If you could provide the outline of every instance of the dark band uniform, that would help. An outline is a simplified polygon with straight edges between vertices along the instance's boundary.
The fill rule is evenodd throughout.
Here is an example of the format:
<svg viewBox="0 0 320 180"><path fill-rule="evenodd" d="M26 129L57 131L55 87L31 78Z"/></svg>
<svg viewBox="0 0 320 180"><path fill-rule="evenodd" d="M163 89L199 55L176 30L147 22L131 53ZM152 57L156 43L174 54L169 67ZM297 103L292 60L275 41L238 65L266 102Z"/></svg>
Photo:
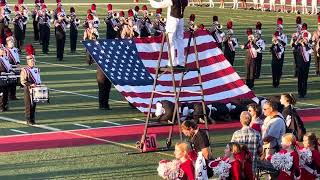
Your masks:
<svg viewBox="0 0 320 180"><path fill-rule="evenodd" d="M36 3L35 2L35 7L33 11L32 12L33 24L34 40L35 41L39 41L39 30L38 23L37 14L40 9L40 6Z"/></svg>
<svg viewBox="0 0 320 180"><path fill-rule="evenodd" d="M78 26L80 25L80 21L77 17L75 11L75 10L72 6L70 9L69 23L70 21L70 45L71 53L75 53L76 51L78 35Z"/></svg>
<svg viewBox="0 0 320 180"><path fill-rule="evenodd" d="M0 86L0 94L1 92L0 99L0 111L7 111L8 109L8 86ZM11 64L9 62L9 58L8 60L7 56L1 56L0 59L0 73L5 72L3 73L7 73L11 71L12 69Z"/></svg>
<svg viewBox="0 0 320 180"><path fill-rule="evenodd" d="M23 44L23 42L25 38L25 30L28 17L24 15L21 9L22 7L18 5L16 5L15 8L15 16L13 21L14 27L14 35L16 42L16 47L21 51Z"/></svg>
<svg viewBox="0 0 320 180"><path fill-rule="evenodd" d="M49 51L48 47L49 45L50 37L51 17L47 9L45 4L42 4L42 10L38 12L38 17L40 33L40 37L42 44L42 49L43 53L47 54Z"/></svg>
<svg viewBox="0 0 320 180"><path fill-rule="evenodd" d="M25 117L27 121L28 124L35 124L35 117L36 103L31 100L30 91L31 93L31 86L34 85L39 85L41 84L40 73L40 69L39 69L35 67L30 67L28 66L21 69L20 80L21 83L24 88L24 95L25 113ZM27 56L27 61L34 61L34 54L33 56L34 51L33 46L31 49L30 46L26 46Z"/></svg>
<svg viewBox="0 0 320 180"><path fill-rule="evenodd" d="M59 8L55 11L57 11L57 20L55 20L55 31L56 43L57 59L58 61L62 61L63 59L64 50L66 38L66 30L68 23L66 19L66 17L64 13L61 8Z"/></svg>
<svg viewBox="0 0 320 180"><path fill-rule="evenodd" d="M272 55L272 59L271 64L272 69L273 87L277 88L278 86L279 88L280 81L282 74L283 58L284 48L282 44L280 43L279 39L279 35L278 31L274 33L274 34L272 46L271 45L270 50Z"/></svg>
<svg viewBox="0 0 320 180"><path fill-rule="evenodd" d="M248 38L248 42L245 44L243 48L246 49L245 67L246 69L246 84L251 90L254 86L255 66L255 60L257 56L257 49L259 49L257 45L252 41L254 41L254 37L252 34L252 30L250 27L247 31Z"/></svg>

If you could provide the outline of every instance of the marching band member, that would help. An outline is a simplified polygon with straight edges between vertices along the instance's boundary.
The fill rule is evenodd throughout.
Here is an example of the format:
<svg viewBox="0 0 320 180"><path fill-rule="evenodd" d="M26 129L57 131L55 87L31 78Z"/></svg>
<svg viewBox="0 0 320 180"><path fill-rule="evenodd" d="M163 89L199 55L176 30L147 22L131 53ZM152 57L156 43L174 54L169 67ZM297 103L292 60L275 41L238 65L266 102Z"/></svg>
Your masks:
<svg viewBox="0 0 320 180"><path fill-rule="evenodd" d="M4 43L5 43L5 38L4 40L5 32L4 32L6 21L7 21L6 18L5 14L6 0L0 0L0 34L1 42Z"/></svg>
<svg viewBox="0 0 320 180"><path fill-rule="evenodd" d="M98 30L100 23L100 21L96 13L96 4L92 4L91 7L91 12L93 16L94 20L93 21L94 24L93 24L95 28L97 28Z"/></svg>
<svg viewBox="0 0 320 180"><path fill-rule="evenodd" d="M276 11L276 9L275 0L269 0L269 5L270 9L268 10L272 11Z"/></svg>
<svg viewBox="0 0 320 180"><path fill-rule="evenodd" d="M12 69L12 67L6 54L6 52L2 44L4 44L1 41L3 39L0 39L0 69L0 73L4 72L5 73L9 73ZM8 86L0 86L0 110L1 112L8 111Z"/></svg>
<svg viewBox="0 0 320 180"><path fill-rule="evenodd" d="M260 0L260 3L261 11L265 11L264 0Z"/></svg>
<svg viewBox="0 0 320 180"><path fill-rule="evenodd" d="M74 7L70 7L69 24L70 22L70 49L72 54L75 54L76 50L78 34L78 26L80 25L80 21L77 17L76 14L75 9Z"/></svg>
<svg viewBox="0 0 320 180"><path fill-rule="evenodd" d="M256 39L255 43L258 47L259 48L257 52L256 64L255 77L257 79L259 79L260 76L261 66L263 58L263 51L265 51L265 41L261 38L262 34L262 29L261 31L262 26L261 22L257 22L256 25L256 32L255 30L256 35Z"/></svg>
<svg viewBox="0 0 320 180"><path fill-rule="evenodd" d="M224 54L226 58L230 63L233 67L235 56L235 48L239 47L238 46L238 42L237 39L233 37L233 23L230 19L227 23L227 29L226 35L223 41L224 47Z"/></svg>
<svg viewBox="0 0 320 180"><path fill-rule="evenodd" d="M318 140L315 134L316 133L307 133L303 138L303 144L304 148L300 150L301 154L307 151L311 151L311 153L306 153L307 155L305 156L312 156L310 157L306 157L306 161L302 164L300 162L301 176L300 180L317 180L320 175L318 174L320 171L320 154L318 148ZM311 162L308 162L308 161L310 158Z"/></svg>
<svg viewBox="0 0 320 180"><path fill-rule="evenodd" d="M58 8L57 11L57 16L58 18L54 23L56 31L55 38L56 36L57 59L58 61L62 61L63 59L64 49L66 37L66 28L68 27L69 23L70 22L67 22L65 13L64 12L61 8Z"/></svg>
<svg viewBox="0 0 320 180"><path fill-rule="evenodd" d="M318 23L317 30L313 32L312 40L313 44L314 53L315 63L316 75L319 76L320 76L320 16L318 16Z"/></svg>
<svg viewBox="0 0 320 180"><path fill-rule="evenodd" d="M107 39L111 39L118 38L120 36L119 31L120 31L119 26L119 21L115 16L113 13L112 6L112 4L108 4L107 6L107 10L108 12L105 19L106 29L106 37Z"/></svg>
<svg viewBox="0 0 320 180"><path fill-rule="evenodd" d="M159 7L156 11L155 17L156 15L155 21L152 23L154 31L154 36L158 36L162 34L161 33L165 32L165 29L166 23L164 19L164 18L161 17L162 9L160 8Z"/></svg>
<svg viewBox="0 0 320 180"><path fill-rule="evenodd" d="M25 29L24 30L25 26L24 25L27 21L27 17L22 14L21 9L18 5L15 5L14 9L15 11L15 18L13 19L14 29L14 36L16 41L16 45L19 50L20 53L23 45L23 41L25 37L25 33L24 35Z"/></svg>
<svg viewBox="0 0 320 180"><path fill-rule="evenodd" d="M296 58L298 79L298 93L300 98L304 98L307 92L307 83L309 71L310 64L311 58L311 44L309 43L310 39L310 34L307 30L303 30L302 33L301 37L294 43L294 47L297 54ZM305 25L302 26L307 26L304 22Z"/></svg>
<svg viewBox="0 0 320 180"><path fill-rule="evenodd" d="M219 48L222 49L222 42L225 34L222 31L222 27L219 22L218 20L218 16L213 16L213 24L211 30L210 28L210 33L213 37L215 41L218 45Z"/></svg>
<svg viewBox="0 0 320 180"><path fill-rule="evenodd" d="M122 39L129 38L129 39L134 37L138 37L139 35L139 33L137 25L135 24L133 11L130 8L128 11L128 19L124 22L123 23L123 27L121 33L121 37Z"/></svg>
<svg viewBox="0 0 320 180"><path fill-rule="evenodd" d="M257 57L257 51L258 47L254 42L254 36L251 28L248 28L246 32L247 32L248 37L248 41L245 45L241 45L241 49L246 49L245 67L246 69L246 84L251 90L254 86L254 82L255 68L255 61Z"/></svg>
<svg viewBox="0 0 320 180"><path fill-rule="evenodd" d="M88 14L87 19L87 21L88 27L85 29L83 38L84 42L86 40L94 40L98 39L99 35L98 31L93 25L94 21L93 23L94 18L92 14ZM87 53L86 63L87 62L90 66L93 62L92 57Z"/></svg>
<svg viewBox="0 0 320 180"><path fill-rule="evenodd" d="M280 79L282 75L282 71L284 59L285 52L284 54L285 48L287 45L287 37L283 32L283 20L282 18L278 18L277 21L277 29L276 29L279 33L279 38L278 40L281 46L282 46L283 52L281 56L281 60L279 65L279 77ZM276 83L277 85L276 84L277 88L279 85L279 81L275 81L278 83Z"/></svg>
<svg viewBox="0 0 320 180"><path fill-rule="evenodd" d="M173 65L169 60L168 62L168 66L182 66L184 61L184 39L183 41L184 35L184 21L183 17L185 8L188 6L188 0L165 0L161 2L157 2L154 0L149 0L152 7L155 8L167 8L167 16L166 31L168 34L169 43L171 47L170 48L170 53ZM177 49L177 56L176 58L176 54L175 49Z"/></svg>
<svg viewBox="0 0 320 180"><path fill-rule="evenodd" d="M219 8L223 8L222 9L224 8L224 3L225 5L224 0L220 0L220 4Z"/></svg>
<svg viewBox="0 0 320 180"><path fill-rule="evenodd" d="M271 55L272 53L272 58L271 65L272 69L273 87L278 88L280 83L280 79L282 74L282 69L283 63L282 54L284 53L284 49L280 42L280 38L279 31L276 31L273 36L272 41L272 46L270 47Z"/></svg>
<svg viewBox="0 0 320 180"><path fill-rule="evenodd" d="M41 31L40 36L42 43L42 51L44 54L48 54L49 50L48 47L49 45L50 35L51 19L51 15L49 13L45 4L42 4L41 11L39 15L38 14L39 22L39 26L41 26L40 31Z"/></svg>
<svg viewBox="0 0 320 180"><path fill-rule="evenodd" d="M14 46L14 38L13 38L11 30L8 30L6 34L6 39L7 45L5 49L6 51L7 56L11 65L15 65L18 69L20 66L20 62L19 51L20 50L15 47ZM9 99L12 100L17 100L16 93L16 84L9 86Z"/></svg>
<svg viewBox="0 0 320 180"><path fill-rule="evenodd" d="M280 12L285 13L286 11L286 0L280 0Z"/></svg>
<svg viewBox="0 0 320 180"><path fill-rule="evenodd" d="M300 40L301 34L302 26L301 22L302 24L301 16L297 16L296 19L296 32L292 34L292 37L290 43L291 46L293 51L293 55L294 61L293 60L294 70L294 77L297 77L297 65L296 61L297 61L296 55L296 51L294 49L294 45L293 45L299 38Z"/></svg>
<svg viewBox="0 0 320 180"><path fill-rule="evenodd" d="M259 4L258 0L253 0L253 5L255 6L252 8L256 10L259 9Z"/></svg>
<svg viewBox="0 0 320 180"><path fill-rule="evenodd" d="M291 13L297 13L296 0L291 0Z"/></svg>
<svg viewBox="0 0 320 180"><path fill-rule="evenodd" d="M318 13L317 4L317 0L312 0L311 3L312 9L311 14L316 15Z"/></svg>
<svg viewBox="0 0 320 180"><path fill-rule="evenodd" d="M24 96L25 112L25 116L26 120L29 125L32 125L36 124L35 121L35 116L36 104L31 98L31 89L41 84L40 73L40 69L35 67L35 50L31 44L25 45L27 64L27 66L21 69L20 80L21 84L24 88Z"/></svg>
<svg viewBox="0 0 320 180"><path fill-rule="evenodd" d="M308 13L307 6L307 0L301 0L301 2L302 14L307 14Z"/></svg>
<svg viewBox="0 0 320 180"><path fill-rule="evenodd" d="M238 0L233 0L233 9L238 9Z"/></svg>
<svg viewBox="0 0 320 180"><path fill-rule="evenodd" d="M143 7L142 5L143 16L140 20L140 22L139 20L140 37L146 37L151 36L152 30L152 24L150 18L148 16L148 12L147 7L145 4Z"/></svg>
<svg viewBox="0 0 320 180"><path fill-rule="evenodd" d="M139 14L139 10L140 10L139 6L135 6L133 13L134 11L134 17L137 18L138 18Z"/></svg>
<svg viewBox="0 0 320 180"><path fill-rule="evenodd" d="M37 14L40 9L40 2L39 0L35 0L35 6L32 12L33 24L34 40L35 41L39 41L39 34L38 19L36 18L37 16Z"/></svg>

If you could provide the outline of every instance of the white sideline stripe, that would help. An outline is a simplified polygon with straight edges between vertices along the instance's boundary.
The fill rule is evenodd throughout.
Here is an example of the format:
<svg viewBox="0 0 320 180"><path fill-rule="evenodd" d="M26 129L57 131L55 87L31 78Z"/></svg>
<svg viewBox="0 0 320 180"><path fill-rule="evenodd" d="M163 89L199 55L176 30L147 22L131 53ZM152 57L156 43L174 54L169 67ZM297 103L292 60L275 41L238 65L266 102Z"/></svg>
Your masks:
<svg viewBox="0 0 320 180"><path fill-rule="evenodd" d="M11 131L23 134L28 134L28 132L23 131L15 129L10 129L10 131Z"/></svg>
<svg viewBox="0 0 320 180"><path fill-rule="evenodd" d="M122 126L122 124L118 123L105 120L106 121L102 121L109 124L117 125L118 126Z"/></svg>
<svg viewBox="0 0 320 180"><path fill-rule="evenodd" d="M86 128L91 128L91 126L81 124L77 123L72 124L74 125Z"/></svg>
<svg viewBox="0 0 320 180"><path fill-rule="evenodd" d="M96 70L94 70L86 68L75 67L61 64L49 63L50 62L36 61L43 64L47 64L52 65L64 67L75 69L82 70L87 70L96 72Z"/></svg>
<svg viewBox="0 0 320 180"><path fill-rule="evenodd" d="M144 122L145 122L145 120L137 118L133 118L133 120Z"/></svg>
<svg viewBox="0 0 320 180"><path fill-rule="evenodd" d="M136 150L138 149L134 146L122 143L120 143L104 139L90 136L81 134L72 131L77 131L81 130L81 129L68 131L63 131L57 128L55 128L43 125L32 125L35 127L42 128L40 129L45 129L53 131L58 131L78 136L96 140L114 145L115 145L132 149ZM11 122L23 124L27 124L25 123L27 122L14 119L1 116L0 115L0 119ZM41 133L25 134L8 136L4 136L0 137L0 138L20 136L31 135L40 134L51 133L55 133L53 132L44 132L46 133ZM172 157L174 156L171 154L166 153L162 152L155 152L155 153ZM101 129L102 127L98 128L91 128L90 130L93 129ZM133 125L123 125L126 126L135 126ZM115 128L113 127L107 127L110 128ZM88 130L90 129L83 129L84 130ZM136 123L135 125L137 125Z"/></svg>

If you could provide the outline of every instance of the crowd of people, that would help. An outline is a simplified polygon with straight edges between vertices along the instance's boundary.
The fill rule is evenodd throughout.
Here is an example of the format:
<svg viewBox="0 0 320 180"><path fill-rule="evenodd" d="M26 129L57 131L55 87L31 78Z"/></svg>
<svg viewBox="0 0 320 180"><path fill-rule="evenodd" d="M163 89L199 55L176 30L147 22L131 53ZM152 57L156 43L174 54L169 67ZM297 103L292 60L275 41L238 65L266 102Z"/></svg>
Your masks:
<svg viewBox="0 0 320 180"><path fill-rule="evenodd" d="M294 107L296 102L295 97L291 94L283 93L277 101L274 99L267 99L262 104L252 103L247 106L247 110L241 112L240 117L240 121L242 128L234 132L230 141L226 146L223 157L217 158L217 154L211 151L208 137L204 129L200 129L195 121L191 120L182 121L181 129L183 133L187 138L187 141L177 143L175 147L175 158L179 160L176 164L175 168L169 168L168 161L160 161L158 171L161 177L166 178L174 176L168 179L174 179L175 175L181 179L187 179L191 180L199 178L206 179L214 175L222 179L242 180L245 179L252 180L260 177L259 172L267 171L271 179L284 179L292 180L298 178L302 180L312 179L316 179L320 177L320 153L318 149L318 139L314 133L310 132L307 133L302 121L299 116Z"/></svg>

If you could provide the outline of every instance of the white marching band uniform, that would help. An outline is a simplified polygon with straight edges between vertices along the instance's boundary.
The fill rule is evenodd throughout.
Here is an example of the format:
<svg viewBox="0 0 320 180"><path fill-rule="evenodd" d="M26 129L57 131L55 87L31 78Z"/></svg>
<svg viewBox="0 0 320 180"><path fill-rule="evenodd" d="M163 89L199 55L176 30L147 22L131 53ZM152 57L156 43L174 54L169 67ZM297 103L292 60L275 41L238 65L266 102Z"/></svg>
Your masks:
<svg viewBox="0 0 320 180"><path fill-rule="evenodd" d="M153 0L148 0L150 1L150 5L154 8L167 8L166 32L168 33L169 42L171 46L170 49L171 57L173 65L172 63L171 65L169 60L168 62L168 66L172 66L183 65L184 59L184 20L182 16L182 18L178 18L171 16L171 7L174 5L172 0L164 0L161 2L157 2ZM176 56L175 49L177 49L177 59ZM183 9L181 13L183 14Z"/></svg>

